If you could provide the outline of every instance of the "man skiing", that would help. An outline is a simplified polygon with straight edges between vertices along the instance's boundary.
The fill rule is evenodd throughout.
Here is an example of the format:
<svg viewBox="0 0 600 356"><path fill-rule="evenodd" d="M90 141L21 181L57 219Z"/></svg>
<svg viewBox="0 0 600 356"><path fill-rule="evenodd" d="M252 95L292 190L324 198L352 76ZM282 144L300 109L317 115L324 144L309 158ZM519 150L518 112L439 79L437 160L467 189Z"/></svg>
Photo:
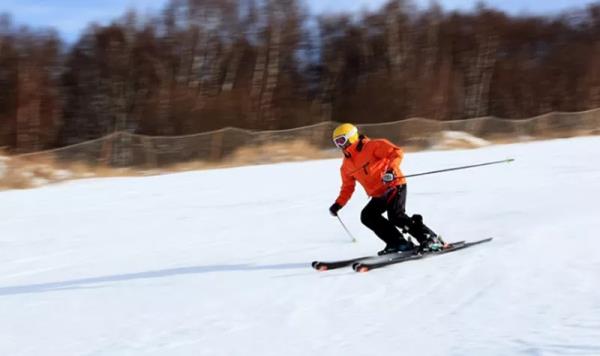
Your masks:
<svg viewBox="0 0 600 356"><path fill-rule="evenodd" d="M363 135L359 135L358 130L354 125L346 123L335 128L332 137L335 145L342 150L344 157L341 169L342 184L340 193L334 204L329 208L331 215L337 216L338 211L348 202L354 192L356 180L360 183L371 198L369 202L361 212L361 222L374 232L387 246L377 254L385 254L415 249L415 247L397 228L412 235L419 242L419 249L424 251L438 250L443 248L444 242L430 229L425 225L420 215L414 215L410 218L405 212L405 206L407 190L406 181L399 167L403 157L403 150L385 139L370 139ZM386 211L388 220L381 215Z"/></svg>

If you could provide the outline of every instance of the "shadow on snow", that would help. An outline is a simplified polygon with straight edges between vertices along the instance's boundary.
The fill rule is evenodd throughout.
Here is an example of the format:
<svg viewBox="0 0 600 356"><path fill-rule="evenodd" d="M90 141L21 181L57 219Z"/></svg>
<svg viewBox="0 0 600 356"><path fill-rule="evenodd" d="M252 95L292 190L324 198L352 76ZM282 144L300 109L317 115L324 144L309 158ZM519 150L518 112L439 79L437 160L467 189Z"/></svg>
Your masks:
<svg viewBox="0 0 600 356"><path fill-rule="evenodd" d="M57 291L81 289L91 289L99 287L97 284L109 282L118 282L158 278L163 278L181 275L192 274L201 274L219 272L255 271L264 270L286 270L310 268L310 265L305 263L293 263L289 264L258 265L246 264L222 265L197 266L167 269L143 272L112 275L70 280L59 282L55 282L16 286L0 287L0 296L52 292Z"/></svg>

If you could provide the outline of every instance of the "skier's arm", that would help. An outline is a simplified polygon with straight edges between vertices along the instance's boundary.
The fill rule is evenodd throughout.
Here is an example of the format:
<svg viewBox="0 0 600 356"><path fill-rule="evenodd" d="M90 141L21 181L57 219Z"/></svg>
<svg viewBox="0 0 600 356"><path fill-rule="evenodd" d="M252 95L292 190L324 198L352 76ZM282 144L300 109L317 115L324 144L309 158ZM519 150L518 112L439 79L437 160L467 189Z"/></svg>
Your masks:
<svg viewBox="0 0 600 356"><path fill-rule="evenodd" d="M341 172L342 184L339 196L338 197L335 202L342 208L350 199L355 189L356 182L354 177L346 173L342 168Z"/></svg>
<svg viewBox="0 0 600 356"><path fill-rule="evenodd" d="M394 145L387 140L381 139L376 142L376 147L373 153L376 158L388 160L388 165L389 169L396 171L399 167L403 158L404 154L402 149Z"/></svg>

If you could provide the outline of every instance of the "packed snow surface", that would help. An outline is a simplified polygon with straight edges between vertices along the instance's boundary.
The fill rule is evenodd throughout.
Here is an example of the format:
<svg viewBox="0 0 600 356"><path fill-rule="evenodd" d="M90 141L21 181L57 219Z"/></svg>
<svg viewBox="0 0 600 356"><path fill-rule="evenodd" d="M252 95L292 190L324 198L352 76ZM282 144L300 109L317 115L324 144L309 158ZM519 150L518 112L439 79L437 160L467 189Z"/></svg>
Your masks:
<svg viewBox="0 0 600 356"><path fill-rule="evenodd" d="M337 220L326 211L339 192L339 159L185 173L143 178L93 179L62 183L37 189L0 192L0 356L105 355L455 355L600 355L600 157L600 137L590 137L496 146L477 149L406 154L402 169L407 174L514 157L514 163L420 177L409 180L408 212L423 214L427 223L449 241L495 237L491 243L429 259L397 265L365 273L354 273L350 268L319 273L310 268L311 260L344 258L376 252L383 244L360 223L360 211L368 199L360 188L340 216L359 240L352 244Z"/></svg>

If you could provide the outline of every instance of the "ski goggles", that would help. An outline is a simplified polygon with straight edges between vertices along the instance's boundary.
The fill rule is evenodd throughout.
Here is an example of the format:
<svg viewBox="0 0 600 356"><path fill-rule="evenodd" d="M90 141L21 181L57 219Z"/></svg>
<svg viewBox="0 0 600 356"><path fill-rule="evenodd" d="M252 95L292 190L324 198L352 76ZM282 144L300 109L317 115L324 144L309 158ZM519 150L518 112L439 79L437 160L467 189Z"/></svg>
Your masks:
<svg viewBox="0 0 600 356"><path fill-rule="evenodd" d="M333 140L336 146L340 148L344 148L349 141L347 137L344 135L334 138Z"/></svg>

